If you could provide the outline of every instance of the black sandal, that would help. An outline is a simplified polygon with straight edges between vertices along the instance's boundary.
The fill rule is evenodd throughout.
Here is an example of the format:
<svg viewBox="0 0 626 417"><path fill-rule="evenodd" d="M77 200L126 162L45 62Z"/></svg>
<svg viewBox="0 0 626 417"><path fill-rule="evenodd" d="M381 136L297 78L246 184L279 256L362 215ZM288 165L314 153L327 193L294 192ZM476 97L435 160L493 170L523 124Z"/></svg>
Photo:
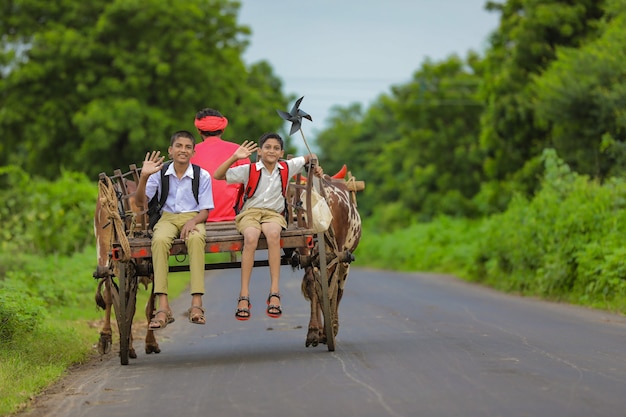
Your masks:
<svg viewBox="0 0 626 417"><path fill-rule="evenodd" d="M238 299L238 303L241 301L247 301L248 303L248 307L246 308L237 308L235 315L236 319L241 321L245 321L250 319L251 315L251 310L250 312L251 307L250 298L247 296L240 296Z"/></svg>
<svg viewBox="0 0 626 417"><path fill-rule="evenodd" d="M270 299L273 297L277 297L280 301L281 297L280 293L270 293L267 300L267 305L266 314L271 318L277 318L281 317L282 313L282 307L279 305L274 304L270 304Z"/></svg>

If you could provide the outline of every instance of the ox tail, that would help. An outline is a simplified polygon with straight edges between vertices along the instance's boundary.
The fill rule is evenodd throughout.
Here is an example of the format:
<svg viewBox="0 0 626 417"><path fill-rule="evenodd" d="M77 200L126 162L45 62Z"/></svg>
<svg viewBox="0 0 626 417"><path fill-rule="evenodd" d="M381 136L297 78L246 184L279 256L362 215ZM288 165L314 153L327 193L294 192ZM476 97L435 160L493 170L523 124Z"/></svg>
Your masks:
<svg viewBox="0 0 626 417"><path fill-rule="evenodd" d="M104 298L102 294L102 287L104 283L104 279L100 279L97 288L95 296L95 301L98 307L102 309L106 309L106 304Z"/></svg>
<svg viewBox="0 0 626 417"><path fill-rule="evenodd" d="M102 293L102 288L105 283L106 278L101 278L98 283L97 290L96 288L95 300L97 307L102 308L100 309L106 310L106 302ZM119 288L117 284L111 279L110 282L116 289L119 293Z"/></svg>

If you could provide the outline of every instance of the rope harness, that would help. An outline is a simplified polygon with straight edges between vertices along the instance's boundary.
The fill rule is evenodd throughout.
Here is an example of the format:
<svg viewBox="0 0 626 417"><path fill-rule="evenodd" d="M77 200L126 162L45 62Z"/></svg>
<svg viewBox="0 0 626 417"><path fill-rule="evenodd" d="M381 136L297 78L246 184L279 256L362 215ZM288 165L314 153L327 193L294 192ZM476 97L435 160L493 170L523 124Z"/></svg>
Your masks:
<svg viewBox="0 0 626 417"><path fill-rule="evenodd" d="M131 258L131 252L130 245L125 232L124 223L120 215L118 207L119 201L116 195L114 186L110 178L106 175L99 183L99 201L103 210L105 210L106 217L113 226L113 233L111 233L111 239L110 246L112 247L114 242L118 242L121 247L120 260L123 262L128 262Z"/></svg>

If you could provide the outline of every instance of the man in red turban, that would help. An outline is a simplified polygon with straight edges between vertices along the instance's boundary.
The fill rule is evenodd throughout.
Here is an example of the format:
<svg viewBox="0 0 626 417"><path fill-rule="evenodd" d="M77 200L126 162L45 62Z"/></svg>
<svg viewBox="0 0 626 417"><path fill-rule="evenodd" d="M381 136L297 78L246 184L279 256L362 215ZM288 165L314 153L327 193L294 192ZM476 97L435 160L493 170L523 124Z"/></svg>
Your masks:
<svg viewBox="0 0 626 417"><path fill-rule="evenodd" d="M203 139L202 143L196 144L195 153L190 162L197 165L206 170L213 176L215 171L220 164L227 159L239 148L239 144L222 140L221 137L228 124L228 120L217 110L210 108L204 108L196 114L194 124ZM234 208L238 195L240 184L227 184L225 180L212 180L214 209L210 211L207 221L212 222L234 220L236 215ZM243 159L235 162L233 166L249 164L249 160Z"/></svg>

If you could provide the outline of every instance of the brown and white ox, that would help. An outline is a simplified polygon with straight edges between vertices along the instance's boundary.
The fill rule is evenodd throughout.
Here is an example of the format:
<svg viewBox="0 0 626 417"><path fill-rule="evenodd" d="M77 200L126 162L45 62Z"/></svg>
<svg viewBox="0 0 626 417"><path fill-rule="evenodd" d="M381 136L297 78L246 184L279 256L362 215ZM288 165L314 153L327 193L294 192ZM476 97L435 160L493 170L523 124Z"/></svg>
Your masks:
<svg viewBox="0 0 626 417"><path fill-rule="evenodd" d="M356 206L346 182L340 181L333 181L333 178L342 178L339 173L330 178L327 174L321 181L327 202L331 210L333 217L330 227L324 234L326 251L328 286L331 313L333 317L332 327L335 337L339 328L338 311L338 306L343 294L344 286L349 272L350 264L354 259L353 253L357 247L361 237L361 219ZM326 343L327 339L322 319L321 292L321 286L315 278L320 275L318 268L314 266L307 266L305 270L301 288L305 299L309 300L311 305L311 312L305 346L316 346L320 343Z"/></svg>
<svg viewBox="0 0 626 417"><path fill-rule="evenodd" d="M98 350L100 354L110 353L112 342L111 316L113 300L112 291L118 291L112 278L114 273L110 257L112 246L112 238L115 232L114 221L110 212L116 209L121 218L125 213L117 197L121 195L118 184L113 184L115 193L114 202L110 201L112 196L107 199L102 190L102 184L100 184L101 189L96 204L94 219L94 233L96 241L97 257L97 269L92 276L99 280L95 297L96 304L105 311L104 323L100 331L100 338L98 344ZM147 354L161 352L152 330L148 329L145 340L145 350ZM136 212L133 194L137 185L131 180L123 180L129 196L128 205ZM145 308L145 314L148 321L152 318L154 307L154 294L151 294ZM137 356L132 344L133 339L131 330L129 345L129 358L136 358ZM151 277L139 277L141 283L147 288L148 283L151 282ZM130 311L130 317L134 317L135 311Z"/></svg>

